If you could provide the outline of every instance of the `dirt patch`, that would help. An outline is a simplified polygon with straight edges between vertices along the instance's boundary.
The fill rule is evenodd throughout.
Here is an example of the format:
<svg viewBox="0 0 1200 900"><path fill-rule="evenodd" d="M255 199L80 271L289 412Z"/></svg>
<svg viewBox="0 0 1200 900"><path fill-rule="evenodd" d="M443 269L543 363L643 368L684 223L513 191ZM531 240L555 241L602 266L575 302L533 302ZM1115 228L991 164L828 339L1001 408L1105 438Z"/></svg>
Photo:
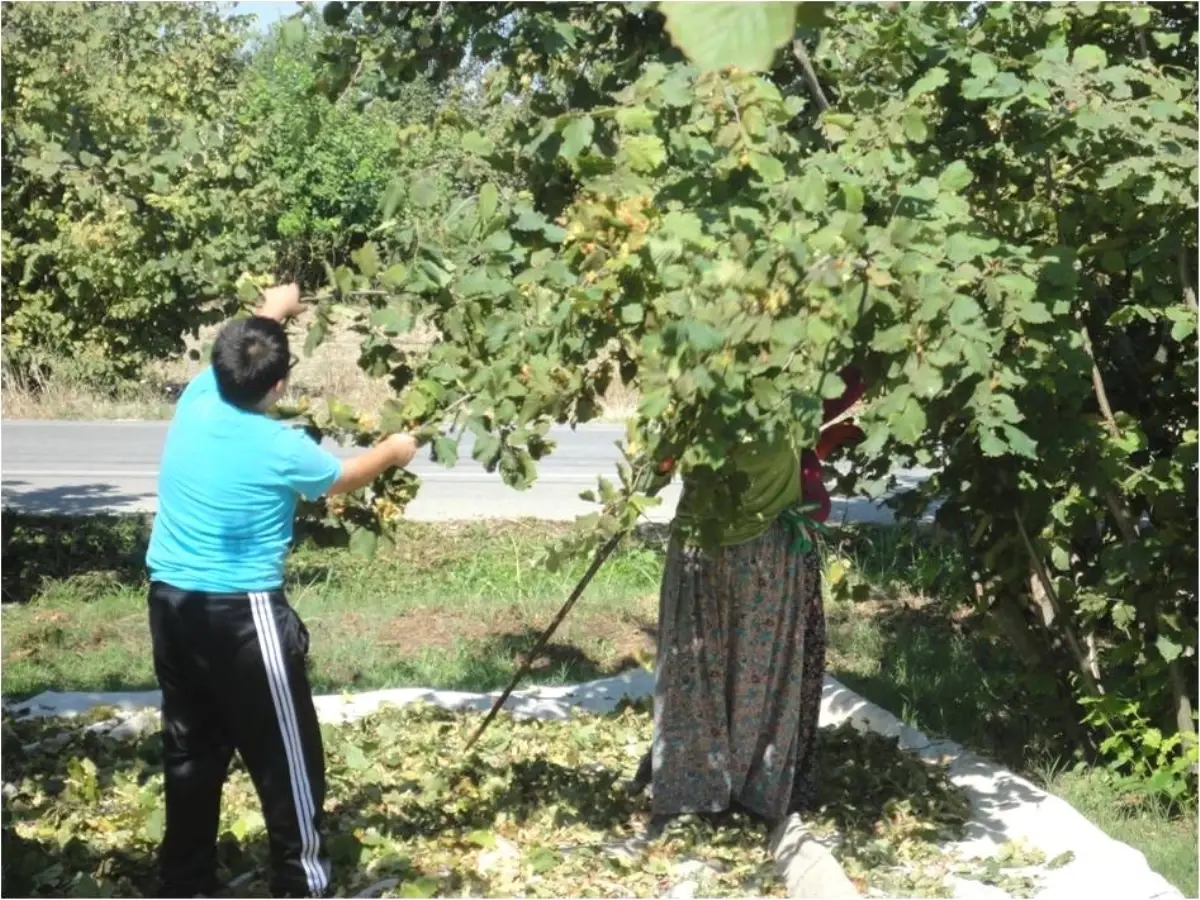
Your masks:
<svg viewBox="0 0 1200 900"><path fill-rule="evenodd" d="M530 616L514 606L492 609L486 616L466 611L417 607L384 622L378 627L378 643L405 655L416 655L429 650L450 650L460 644L480 644L493 642L511 649L518 660L522 661L550 620L550 616ZM649 599L634 604L635 609L620 612L572 613L559 628L551 642L534 662L534 669L550 667L562 661L571 647L586 650L589 656L608 668L618 665L623 668L644 663L653 657L656 639L656 624L652 618L653 602Z"/></svg>
<svg viewBox="0 0 1200 900"><path fill-rule="evenodd" d="M427 650L450 650L457 643L479 641L493 634L501 634L521 626L520 616L515 609L499 609L485 617L457 610L443 610L430 607L416 607L381 624L378 632L380 645L392 648L405 655L416 655Z"/></svg>

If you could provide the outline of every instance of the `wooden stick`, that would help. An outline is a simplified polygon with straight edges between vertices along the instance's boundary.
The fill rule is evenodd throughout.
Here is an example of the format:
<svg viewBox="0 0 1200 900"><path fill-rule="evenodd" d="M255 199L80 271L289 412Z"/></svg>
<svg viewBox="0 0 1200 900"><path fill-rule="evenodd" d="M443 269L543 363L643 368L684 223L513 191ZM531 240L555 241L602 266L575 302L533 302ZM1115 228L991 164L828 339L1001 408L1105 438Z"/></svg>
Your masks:
<svg viewBox="0 0 1200 900"><path fill-rule="evenodd" d="M792 44L793 53L801 67L801 74L820 113L827 111L832 107L822 89L808 53L801 39L796 39Z"/></svg>
<svg viewBox="0 0 1200 900"><path fill-rule="evenodd" d="M514 690L529 670L541 651L604 563L616 548L624 536L623 532L612 537L598 550L589 567L578 582L567 600L535 644L506 688L493 704L488 714L466 744L465 750L469 750L478 740L502 708Z"/></svg>
<svg viewBox="0 0 1200 900"><path fill-rule="evenodd" d="M1059 621L1070 651L1075 658L1081 678L1088 693L1093 696L1100 696L1104 694L1103 686L1093 678L1086 654L1058 598L1046 567L1034 545L1019 510L1014 511L1019 534L1029 556L1034 572L1042 587Z"/></svg>

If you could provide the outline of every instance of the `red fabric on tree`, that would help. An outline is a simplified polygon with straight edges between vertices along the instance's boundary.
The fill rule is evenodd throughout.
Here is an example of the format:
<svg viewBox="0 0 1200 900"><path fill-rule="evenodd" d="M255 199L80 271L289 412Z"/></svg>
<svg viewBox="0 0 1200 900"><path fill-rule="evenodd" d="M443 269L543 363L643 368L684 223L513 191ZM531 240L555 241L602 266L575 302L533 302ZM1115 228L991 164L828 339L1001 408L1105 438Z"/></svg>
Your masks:
<svg viewBox="0 0 1200 900"><path fill-rule="evenodd" d="M866 386L863 380L861 370L856 366L851 365L842 369L839 373L847 388L839 398L824 401L824 415L823 422L827 423L836 418L856 403L864 395Z"/></svg>
<svg viewBox="0 0 1200 900"><path fill-rule="evenodd" d="M802 451L800 465L802 503L817 506L809 515L817 522L825 522L831 510L831 499L823 479L821 463L842 445L862 440L865 436L861 429L850 421L844 421L823 431L815 449ZM866 386L861 371L855 366L846 366L839 374L847 386L841 397L824 401L823 410L823 424L827 424L853 406L864 395Z"/></svg>

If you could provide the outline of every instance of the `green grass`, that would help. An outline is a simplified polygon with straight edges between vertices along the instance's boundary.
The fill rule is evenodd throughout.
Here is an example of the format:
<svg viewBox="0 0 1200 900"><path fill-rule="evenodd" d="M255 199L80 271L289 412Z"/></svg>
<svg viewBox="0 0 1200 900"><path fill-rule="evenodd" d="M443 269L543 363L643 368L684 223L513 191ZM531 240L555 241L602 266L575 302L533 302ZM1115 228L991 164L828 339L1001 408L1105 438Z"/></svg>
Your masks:
<svg viewBox="0 0 1200 900"><path fill-rule="evenodd" d="M902 528L844 528L832 534L826 561L844 560L859 591L836 589L829 578L830 674L928 734L948 736L1030 777L1069 800L1108 833L1144 852L1153 866L1188 896L1197 896L1196 810L1172 813L1147 800L1132 802L1097 772L1045 770L1045 759L1070 759L1078 743L1077 708L1051 673L1032 672L999 631L969 604L970 582L955 548L935 535ZM302 544L288 564L288 594L312 633L312 680L318 692L413 685L474 690L502 687L565 597L582 569L550 574L536 559L562 527L541 523L475 525L405 525L396 551L366 563L338 550ZM2 692L11 699L44 690L152 689L142 564L148 525L141 519L34 520L4 514ZM664 545L661 530L651 530L630 541L605 567L534 667L529 683L561 683L610 675L651 659Z"/></svg>
<svg viewBox="0 0 1200 900"><path fill-rule="evenodd" d="M503 686L569 592L582 567L551 574L535 560L557 529L540 525L491 523L460 526L405 525L396 550L366 563L341 550L302 545L289 561L286 584L290 600L311 632L312 684L320 692L414 685L454 689L487 690ZM154 687L146 619L146 585L141 563L147 528L141 520L93 519L67 525L53 520L25 520L5 525L5 597L24 601L3 614L3 691L7 697L24 697L46 690L140 690ZM603 677L635 665L651 651L661 553L653 537L620 550L594 580L586 596L534 664L531 682L558 683Z"/></svg>
<svg viewBox="0 0 1200 900"><path fill-rule="evenodd" d="M1197 822L1195 810L1182 815L1175 814L1159 799L1132 785L1117 783L1104 772L1081 766L1066 770L1047 765L1034 771L1047 790L1061 797L1108 835L1141 851L1152 868L1179 889L1185 897L1200 897L1200 864L1197 857Z"/></svg>

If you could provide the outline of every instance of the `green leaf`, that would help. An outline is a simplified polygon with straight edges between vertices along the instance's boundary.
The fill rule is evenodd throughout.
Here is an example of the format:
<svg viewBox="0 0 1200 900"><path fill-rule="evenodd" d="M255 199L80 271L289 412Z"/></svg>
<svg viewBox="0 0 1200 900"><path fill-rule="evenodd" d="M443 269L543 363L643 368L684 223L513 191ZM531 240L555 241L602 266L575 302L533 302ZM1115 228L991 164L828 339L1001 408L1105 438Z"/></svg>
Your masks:
<svg viewBox="0 0 1200 900"><path fill-rule="evenodd" d="M672 40L698 68L705 71L733 67L749 71L770 70L778 49L793 38L796 27L796 4L788 2L673 2L661 5L660 10L666 20L666 29Z"/></svg>
<svg viewBox="0 0 1200 900"><path fill-rule="evenodd" d="M1156 640L1155 646L1159 653L1166 662L1171 662L1179 658L1182 654L1183 648L1165 636L1159 635Z"/></svg>
<svg viewBox="0 0 1200 900"><path fill-rule="evenodd" d="M978 303L970 296L963 294L957 294L951 306L949 312L949 322L956 328L960 328L977 320L981 313Z"/></svg>
<svg viewBox="0 0 1200 900"><path fill-rule="evenodd" d="M702 223L698 216L691 213L672 211L663 217L661 225L662 232L685 241L700 242L703 235Z"/></svg>
<svg viewBox="0 0 1200 900"><path fill-rule="evenodd" d="M1195 309L1191 307L1175 307L1167 310L1166 316L1172 323L1170 334L1172 341L1182 342L1190 338L1197 331L1197 315Z"/></svg>
<svg viewBox="0 0 1200 900"><path fill-rule="evenodd" d="M382 203L382 215L385 220L393 218L394 214L400 203L407 194L407 184L402 178L396 178L389 185L385 192Z"/></svg>
<svg viewBox="0 0 1200 900"><path fill-rule="evenodd" d="M668 391L657 391L645 394L639 408L639 414L646 419L655 419L662 415L671 404L671 396Z"/></svg>
<svg viewBox="0 0 1200 900"><path fill-rule="evenodd" d="M351 253L351 259L357 267L362 275L368 278L375 276L379 272L380 264L378 255L375 245L371 242L367 242L357 250Z"/></svg>
<svg viewBox="0 0 1200 900"><path fill-rule="evenodd" d="M501 441L498 436L491 434L484 434L476 437L472 449L472 458L486 467L494 465L501 451Z"/></svg>
<svg viewBox="0 0 1200 900"><path fill-rule="evenodd" d="M484 849L491 849L497 846L496 834L492 831L479 829L469 833L466 837L468 842Z"/></svg>
<svg viewBox="0 0 1200 900"><path fill-rule="evenodd" d="M551 849L544 847L537 847L526 855L526 860L534 872L538 874L543 874L557 867L561 861L561 856Z"/></svg>
<svg viewBox="0 0 1200 900"><path fill-rule="evenodd" d="M971 57L970 68L973 76L985 82L989 81L995 77L999 70L994 60L989 56L983 53L977 53Z"/></svg>
<svg viewBox="0 0 1200 900"><path fill-rule="evenodd" d="M924 117L919 109L910 106L906 111L903 118L903 126L905 135L911 142L919 144L925 143L928 139L929 133Z"/></svg>
<svg viewBox="0 0 1200 900"><path fill-rule="evenodd" d="M360 747L354 744L345 744L343 752L345 761L348 768L354 771L363 771L369 768L370 762Z"/></svg>
<svg viewBox="0 0 1200 900"><path fill-rule="evenodd" d="M592 144L594 129L594 122L591 117L586 115L573 118L568 122L562 130L562 143L558 154L567 160L573 160Z"/></svg>
<svg viewBox="0 0 1200 900"><path fill-rule="evenodd" d="M372 326L380 328L393 334L397 334L407 331L410 327L406 317L402 311L394 306L385 306L372 311L369 317L369 321Z"/></svg>
<svg viewBox="0 0 1200 900"><path fill-rule="evenodd" d="M458 450L457 441L445 435L441 435L433 441L433 452L434 460L439 464L448 467L452 467L457 463Z"/></svg>
<svg viewBox="0 0 1200 900"><path fill-rule="evenodd" d="M650 172L660 167L667 159L666 148L661 139L652 135L640 135L627 138L621 143L632 169L637 172Z"/></svg>
<svg viewBox="0 0 1200 900"><path fill-rule="evenodd" d="M1108 62L1107 55L1103 49L1095 45L1088 44L1079 47L1075 50L1072 60L1072 67L1079 72L1087 72L1105 68Z"/></svg>
<svg viewBox="0 0 1200 900"><path fill-rule="evenodd" d="M462 147L469 153L482 156L490 155L494 150L494 144L492 140L486 136L478 132L473 131L465 134L462 139Z"/></svg>
<svg viewBox="0 0 1200 900"><path fill-rule="evenodd" d="M355 556L365 559L374 557L378 542L378 535L369 529L351 526L349 541L349 550Z"/></svg>
<svg viewBox="0 0 1200 900"><path fill-rule="evenodd" d="M960 192L968 186L974 178L973 174L965 162L961 160L955 160L939 175L938 184L942 189L956 193Z"/></svg>
<svg viewBox="0 0 1200 900"><path fill-rule="evenodd" d="M987 428L982 428L979 433L979 440L980 448L984 456L994 458L1004 456L1007 450L1007 446L993 429Z"/></svg>
<svg viewBox="0 0 1200 900"><path fill-rule="evenodd" d="M896 438L903 443L911 445L917 444L926 429L927 423L925 412L918 402L910 396L892 423L892 431Z"/></svg>
<svg viewBox="0 0 1200 900"><path fill-rule="evenodd" d="M749 155L750 166L768 183L776 183L783 180L786 174L783 164L775 157L752 151Z"/></svg>
<svg viewBox="0 0 1200 900"><path fill-rule="evenodd" d="M391 266L379 276L379 281L386 287L392 289L397 289L404 285L407 278L407 268L401 263L396 263Z"/></svg>
<svg viewBox="0 0 1200 900"><path fill-rule="evenodd" d="M438 896L441 887L439 879L431 876L423 876L411 881L404 882L398 889L398 895L402 898L415 898L415 900L425 900Z"/></svg>
<svg viewBox="0 0 1200 900"><path fill-rule="evenodd" d="M615 117L619 128L623 131L631 132L651 130L654 126L656 121L655 113L643 105L629 107L622 107L616 112Z"/></svg>
<svg viewBox="0 0 1200 900"><path fill-rule="evenodd" d="M549 223L545 216L528 206L523 206L513 211L517 212L517 219L512 225L513 229L526 232L542 232Z"/></svg>
<svg viewBox="0 0 1200 900"><path fill-rule="evenodd" d="M1002 428L1010 449L1016 455L1031 459L1036 459L1037 443L1024 432L1016 427L1005 424Z"/></svg>
<svg viewBox="0 0 1200 900"><path fill-rule="evenodd" d="M795 189L797 198L805 212L814 213L823 209L828 199L827 189L825 181L815 168L810 168L800 180Z"/></svg>
<svg viewBox="0 0 1200 900"><path fill-rule="evenodd" d="M944 68L936 67L923 74L909 89L907 97L910 101L934 91L943 86L949 82L949 74Z"/></svg>
<svg viewBox="0 0 1200 900"><path fill-rule="evenodd" d="M165 832L165 807L160 803L151 811L145 822L143 832L146 840L156 844L162 841L163 836Z"/></svg>
<svg viewBox="0 0 1200 900"><path fill-rule="evenodd" d="M438 188L435 182L427 178L419 178L413 184L410 191L410 199L415 206L422 208L428 208L434 206L438 200Z"/></svg>
<svg viewBox="0 0 1200 900"><path fill-rule="evenodd" d="M496 213L499 202L499 193L497 187L488 181L480 189L478 201L478 216L481 223L485 225Z"/></svg>
<svg viewBox="0 0 1200 900"><path fill-rule="evenodd" d="M324 321L319 317L313 321L308 330L304 347L305 355L311 356L315 349L323 343L326 337L327 331L327 327Z"/></svg>
<svg viewBox="0 0 1200 900"><path fill-rule="evenodd" d="M514 245L512 236L508 230L501 230L492 233L482 245L489 250L499 253L504 253L512 249Z"/></svg>
<svg viewBox="0 0 1200 900"><path fill-rule="evenodd" d="M1023 83L1013 72L1001 72L982 93L980 96L1000 98L1006 98L1015 96L1022 92Z"/></svg>
<svg viewBox="0 0 1200 900"><path fill-rule="evenodd" d="M306 28L305 23L302 18L293 17L286 20L282 25L280 29L280 35L283 45L288 48L294 48L300 45L305 41L306 35Z"/></svg>
<svg viewBox="0 0 1200 900"><path fill-rule="evenodd" d="M845 211L856 213L863 211L865 199L863 190L859 185L848 182L842 184L842 192Z"/></svg>
<svg viewBox="0 0 1200 900"><path fill-rule="evenodd" d="M1017 310L1019 318L1024 322L1031 324L1045 324L1053 321L1053 317L1046 305L1040 302L1032 301L1018 305Z"/></svg>

